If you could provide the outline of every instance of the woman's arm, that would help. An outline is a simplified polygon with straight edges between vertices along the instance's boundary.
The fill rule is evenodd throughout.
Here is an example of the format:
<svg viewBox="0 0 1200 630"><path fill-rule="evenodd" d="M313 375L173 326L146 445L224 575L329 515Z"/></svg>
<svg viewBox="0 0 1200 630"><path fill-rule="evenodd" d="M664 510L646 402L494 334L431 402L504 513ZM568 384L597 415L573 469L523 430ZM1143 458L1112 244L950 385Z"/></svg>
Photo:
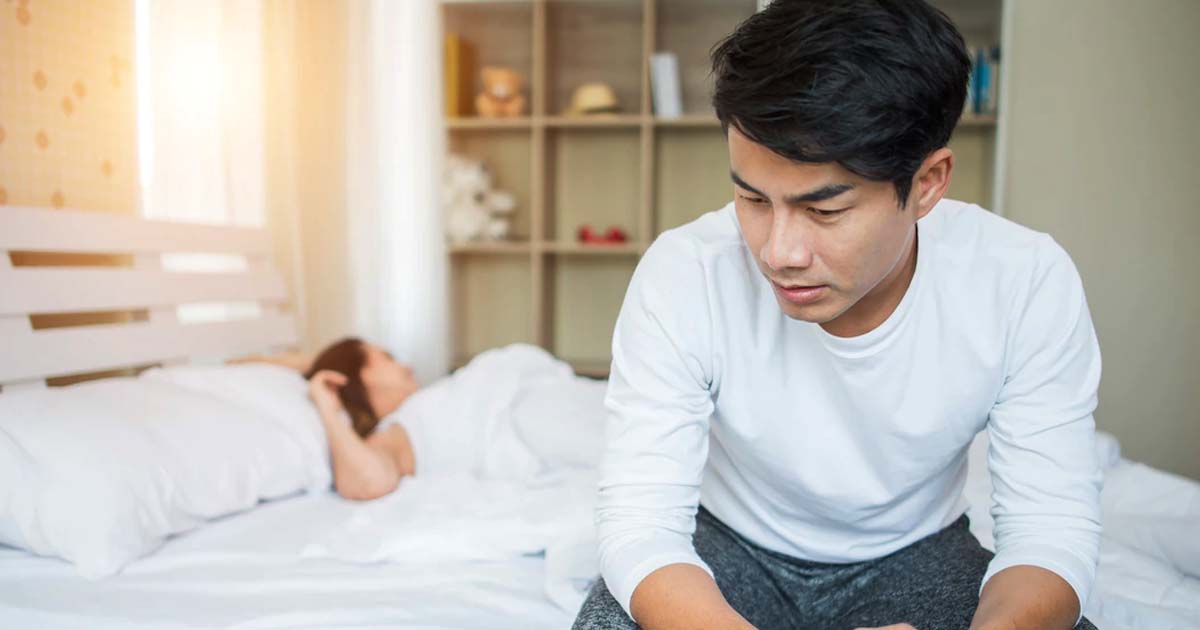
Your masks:
<svg viewBox="0 0 1200 630"><path fill-rule="evenodd" d="M413 468L413 455L407 434L401 426L393 425L384 431L373 434L364 440L353 430L337 397L336 388L345 384L345 377L337 372L322 370L313 376L310 382L310 397L318 408L329 444L335 489L343 497L354 500L370 500L394 491L403 475L411 474Z"/></svg>
<svg viewBox="0 0 1200 630"><path fill-rule="evenodd" d="M257 363L268 363L296 370L302 373L307 372L310 368L314 359L312 354L300 352L285 352L272 355L255 355L230 359L225 363L230 364Z"/></svg>

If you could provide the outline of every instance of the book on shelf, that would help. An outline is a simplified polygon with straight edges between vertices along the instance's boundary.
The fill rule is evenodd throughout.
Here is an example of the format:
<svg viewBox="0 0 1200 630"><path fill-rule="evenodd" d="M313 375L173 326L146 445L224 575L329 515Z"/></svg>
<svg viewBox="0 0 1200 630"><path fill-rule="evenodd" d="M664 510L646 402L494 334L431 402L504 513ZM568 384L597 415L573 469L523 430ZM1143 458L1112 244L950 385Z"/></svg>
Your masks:
<svg viewBox="0 0 1200 630"><path fill-rule="evenodd" d="M971 49L972 61L972 69L968 85L968 90L965 111L971 114L981 116L993 116L998 114L1001 53L999 45L985 48L979 47Z"/></svg>
<svg viewBox="0 0 1200 630"><path fill-rule="evenodd" d="M473 102L474 50L471 44L455 33L446 33L444 45L444 69L445 115L449 118L468 116L473 114Z"/></svg>
<svg viewBox="0 0 1200 630"><path fill-rule="evenodd" d="M679 118L683 112L681 86L677 55L671 52L657 52L650 57L650 76L654 113L658 116L665 118Z"/></svg>
<svg viewBox="0 0 1200 630"><path fill-rule="evenodd" d="M985 107L988 114L995 115L998 113L1000 89L1000 66L1001 58L999 46L993 46L988 52L988 59L989 75L991 78L991 88L988 93L988 100Z"/></svg>

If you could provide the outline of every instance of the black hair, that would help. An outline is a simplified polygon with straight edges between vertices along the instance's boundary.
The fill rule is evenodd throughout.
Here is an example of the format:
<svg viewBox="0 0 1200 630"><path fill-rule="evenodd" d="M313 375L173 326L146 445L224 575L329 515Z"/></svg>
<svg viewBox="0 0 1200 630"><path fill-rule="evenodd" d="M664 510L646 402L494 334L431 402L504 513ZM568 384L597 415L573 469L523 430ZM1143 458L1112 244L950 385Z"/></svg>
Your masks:
<svg viewBox="0 0 1200 630"><path fill-rule="evenodd" d="M748 139L785 158L804 163L836 163L865 179L893 182L902 209L906 203L915 173L929 154L946 145L963 111L971 63L961 34L946 15L923 0L777 0L741 23L734 32L714 46L711 54L714 82L712 104L726 134L731 124Z"/></svg>

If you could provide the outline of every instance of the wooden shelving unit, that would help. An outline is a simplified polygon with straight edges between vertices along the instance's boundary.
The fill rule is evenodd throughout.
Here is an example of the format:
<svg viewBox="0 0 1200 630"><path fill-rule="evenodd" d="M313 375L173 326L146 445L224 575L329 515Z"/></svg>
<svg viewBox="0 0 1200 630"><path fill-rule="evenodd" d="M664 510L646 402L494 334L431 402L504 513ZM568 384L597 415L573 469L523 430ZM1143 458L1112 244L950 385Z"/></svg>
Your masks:
<svg viewBox="0 0 1200 630"><path fill-rule="evenodd" d="M725 139L709 104L709 49L758 8L759 0L442 0L443 28L475 45L478 64L511 66L527 78L528 115L515 119L448 118L449 150L486 161L499 188L512 192L517 200L511 242L458 245L450 247L455 366L486 349L514 342L534 342L570 362L579 374L604 378L610 361L611 334L628 281L641 254L658 234L724 205L732 198ZM964 197L985 202L990 191L995 118L969 117L961 124L963 156L955 176ZM674 51L679 58L685 115L675 119L653 115L647 63L651 52ZM621 107L617 114L583 117L564 115L575 87L598 80L612 86ZM977 30L998 26L1000 13L989 10L1001 0L946 0L948 13L961 12ZM629 235L629 243L610 245L580 244L574 236L582 223L601 231L617 225ZM476 75L472 94L481 88Z"/></svg>

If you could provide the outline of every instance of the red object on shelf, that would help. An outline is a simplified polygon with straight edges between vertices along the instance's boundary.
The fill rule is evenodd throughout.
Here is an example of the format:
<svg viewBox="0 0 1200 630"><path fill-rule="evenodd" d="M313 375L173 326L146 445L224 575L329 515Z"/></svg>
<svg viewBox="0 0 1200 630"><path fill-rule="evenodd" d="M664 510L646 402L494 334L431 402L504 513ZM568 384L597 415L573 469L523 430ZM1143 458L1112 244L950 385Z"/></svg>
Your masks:
<svg viewBox="0 0 1200 630"><path fill-rule="evenodd" d="M618 227L614 226L609 228L605 235L605 241L613 243L625 243L627 240L627 236L624 230Z"/></svg>
<svg viewBox="0 0 1200 630"><path fill-rule="evenodd" d="M577 240L582 243L591 244L619 244L628 242L628 235L622 228L615 226L610 226L603 234L596 232L589 224L584 224L577 229Z"/></svg>

